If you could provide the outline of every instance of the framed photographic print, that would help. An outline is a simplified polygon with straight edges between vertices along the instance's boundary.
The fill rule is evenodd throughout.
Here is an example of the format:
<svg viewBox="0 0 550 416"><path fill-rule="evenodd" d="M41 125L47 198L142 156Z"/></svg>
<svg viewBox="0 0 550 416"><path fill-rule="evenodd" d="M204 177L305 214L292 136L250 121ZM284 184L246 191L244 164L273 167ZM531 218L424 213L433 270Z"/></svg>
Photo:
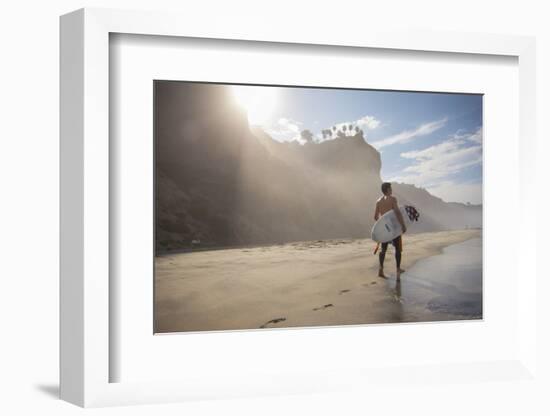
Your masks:
<svg viewBox="0 0 550 416"><path fill-rule="evenodd" d="M173 332L482 319L482 95L231 84L155 80L154 84L155 144L155 333ZM401 205L403 212L393 210Z"/></svg>
<svg viewBox="0 0 550 416"><path fill-rule="evenodd" d="M401 383L444 381L526 380L534 372L536 268L527 258L529 241L534 241L534 216L525 215L532 193L527 179L534 166L534 43L531 38L469 34L362 32L360 37L344 33L326 38L324 32L281 31L274 25L251 26L246 36L232 32L228 22L205 26L189 17L155 13L86 9L61 17L61 398L85 407L273 394L351 390L398 377ZM498 225L512 216L520 220L511 231Z"/></svg>

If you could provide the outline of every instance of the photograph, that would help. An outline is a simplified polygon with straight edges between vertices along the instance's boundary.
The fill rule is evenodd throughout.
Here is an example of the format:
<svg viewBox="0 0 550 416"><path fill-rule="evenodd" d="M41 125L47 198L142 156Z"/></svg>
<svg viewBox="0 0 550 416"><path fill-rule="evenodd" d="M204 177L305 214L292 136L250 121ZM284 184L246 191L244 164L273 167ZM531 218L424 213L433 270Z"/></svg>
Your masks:
<svg viewBox="0 0 550 416"><path fill-rule="evenodd" d="M248 330L479 320L483 320L483 94L436 91L409 91L310 86L241 84L170 80L153 80L154 154L154 333Z"/></svg>

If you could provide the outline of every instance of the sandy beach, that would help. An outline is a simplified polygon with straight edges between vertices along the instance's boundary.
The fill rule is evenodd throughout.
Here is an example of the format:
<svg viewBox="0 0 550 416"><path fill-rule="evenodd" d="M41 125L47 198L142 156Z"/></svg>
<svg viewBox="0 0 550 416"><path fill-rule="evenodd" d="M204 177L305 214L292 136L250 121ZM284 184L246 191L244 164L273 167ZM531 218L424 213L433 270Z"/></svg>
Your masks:
<svg viewBox="0 0 550 416"><path fill-rule="evenodd" d="M155 324L157 333L174 332L247 329L429 321L457 319L479 319L477 312L468 313L441 307L442 292L437 288L437 276L430 275L430 263L426 263L413 274L402 274L401 284L395 280L395 264L391 244L386 257L385 268L388 279L377 278L378 256L373 254L375 245L371 239L343 239L291 243L264 247L226 249L162 255L155 258ZM447 247L471 240L480 241L481 231L473 229L404 235L402 267L408 271L420 260L440 255ZM481 272L476 271L473 279L475 286L466 277L461 280L480 289ZM454 255L454 266L459 269L461 260L457 251ZM472 302L470 298L465 299L466 307ZM450 285L447 278L445 288Z"/></svg>

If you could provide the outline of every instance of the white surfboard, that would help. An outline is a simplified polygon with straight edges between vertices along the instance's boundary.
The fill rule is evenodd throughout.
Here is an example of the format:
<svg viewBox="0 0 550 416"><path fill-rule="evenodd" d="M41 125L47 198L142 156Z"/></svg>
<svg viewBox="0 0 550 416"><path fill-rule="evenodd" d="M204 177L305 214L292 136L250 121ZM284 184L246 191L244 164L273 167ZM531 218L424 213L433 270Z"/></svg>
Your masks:
<svg viewBox="0 0 550 416"><path fill-rule="evenodd" d="M392 209L380 217L374 225L371 232L371 238L375 241L382 243L391 241L402 234L402 228L394 210ZM419 216L418 212L413 206L404 206L399 208L406 226L409 227L409 225L418 220Z"/></svg>

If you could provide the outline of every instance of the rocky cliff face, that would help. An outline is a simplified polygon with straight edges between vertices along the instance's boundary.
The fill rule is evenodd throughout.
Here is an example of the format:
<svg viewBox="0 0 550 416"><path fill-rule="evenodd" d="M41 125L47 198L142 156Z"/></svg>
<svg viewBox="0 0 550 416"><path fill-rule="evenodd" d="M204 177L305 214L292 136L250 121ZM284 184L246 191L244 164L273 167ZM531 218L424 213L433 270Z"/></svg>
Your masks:
<svg viewBox="0 0 550 416"><path fill-rule="evenodd" d="M260 129L250 129L246 116L233 102L227 88L223 86L173 82L157 82L155 91L156 183L156 238L158 251L189 246L192 240L201 240L201 245L214 246L275 243L298 240L369 237L373 222L374 203L380 194L380 155L361 135L302 145L276 142ZM448 204L419 188L396 184L393 189L402 203L410 203L421 210L423 225L417 229L423 231L465 227L465 222L459 219L468 206Z"/></svg>

